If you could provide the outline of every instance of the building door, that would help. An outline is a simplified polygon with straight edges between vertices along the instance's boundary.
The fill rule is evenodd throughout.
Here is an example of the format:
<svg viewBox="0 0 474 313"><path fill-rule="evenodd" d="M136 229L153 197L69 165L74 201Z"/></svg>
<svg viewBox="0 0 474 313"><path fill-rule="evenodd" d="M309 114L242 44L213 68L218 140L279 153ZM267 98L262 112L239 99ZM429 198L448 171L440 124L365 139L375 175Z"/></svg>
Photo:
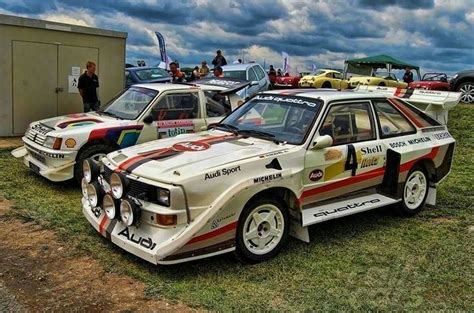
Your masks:
<svg viewBox="0 0 474 313"><path fill-rule="evenodd" d="M56 91L57 83L57 45L31 42L13 41L13 132L17 134L23 133L26 129L29 123L36 120L52 117L57 115L57 95Z"/></svg>
<svg viewBox="0 0 474 313"><path fill-rule="evenodd" d="M58 45L58 91L57 114L60 115L81 112L83 111L82 99L77 89L78 69L79 67L79 74L81 74L85 71L87 60L96 63L96 74L99 75L99 66L98 62L99 52L99 48L82 47L76 46Z"/></svg>

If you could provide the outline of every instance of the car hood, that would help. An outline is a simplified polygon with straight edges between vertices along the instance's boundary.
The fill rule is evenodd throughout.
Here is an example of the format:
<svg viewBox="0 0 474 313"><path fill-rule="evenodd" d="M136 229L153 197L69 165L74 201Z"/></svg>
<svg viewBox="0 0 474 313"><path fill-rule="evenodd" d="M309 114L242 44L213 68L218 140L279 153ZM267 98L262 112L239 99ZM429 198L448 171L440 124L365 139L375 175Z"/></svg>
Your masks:
<svg viewBox="0 0 474 313"><path fill-rule="evenodd" d="M291 145L277 144L271 141L250 137L246 138L217 130L213 130L199 133L182 135L175 137L147 143L114 152L107 157L114 167L140 177L167 183L174 183L223 167L230 166L234 163L250 158L262 156L288 149Z"/></svg>
<svg viewBox="0 0 474 313"><path fill-rule="evenodd" d="M102 123L115 120L116 119L105 116L102 116L95 113L78 113L76 114L72 114L50 118L38 121L40 123L56 130L59 130L67 128L85 127Z"/></svg>

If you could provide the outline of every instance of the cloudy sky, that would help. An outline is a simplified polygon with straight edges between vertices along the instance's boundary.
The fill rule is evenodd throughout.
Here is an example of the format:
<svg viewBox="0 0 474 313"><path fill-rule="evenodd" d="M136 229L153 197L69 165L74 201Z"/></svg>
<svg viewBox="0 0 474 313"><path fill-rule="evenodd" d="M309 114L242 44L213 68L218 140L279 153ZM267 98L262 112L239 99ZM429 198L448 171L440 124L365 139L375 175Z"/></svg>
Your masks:
<svg viewBox="0 0 474 313"><path fill-rule="evenodd" d="M106 0L0 0L0 13L37 18L53 21L117 30L128 32L127 47L127 61L135 64L137 59L145 59L149 65L159 63L159 51L154 32L159 30L164 35L170 56L185 65L197 64L203 59L211 61L216 49L222 49L229 62L244 55L246 61L254 60L260 63L273 64L281 68L281 52L286 51L291 57L292 68L301 71L310 69L312 64L322 67L342 68L344 59L379 54L387 54L421 66L423 71L445 71L449 73L474 67L474 0L293 0L130 0L124 1Z"/></svg>

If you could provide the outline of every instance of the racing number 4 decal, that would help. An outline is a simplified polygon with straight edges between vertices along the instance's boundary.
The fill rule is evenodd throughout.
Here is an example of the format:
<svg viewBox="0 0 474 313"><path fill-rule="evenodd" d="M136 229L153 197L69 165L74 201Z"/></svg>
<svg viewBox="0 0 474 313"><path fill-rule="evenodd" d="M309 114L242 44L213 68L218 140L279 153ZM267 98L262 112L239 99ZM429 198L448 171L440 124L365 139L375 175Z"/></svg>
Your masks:
<svg viewBox="0 0 474 313"><path fill-rule="evenodd" d="M347 146L348 150L347 153L347 157L345 163L344 170L346 171L351 170L351 176L355 176L358 165L356 151L354 145L350 144L348 145Z"/></svg>

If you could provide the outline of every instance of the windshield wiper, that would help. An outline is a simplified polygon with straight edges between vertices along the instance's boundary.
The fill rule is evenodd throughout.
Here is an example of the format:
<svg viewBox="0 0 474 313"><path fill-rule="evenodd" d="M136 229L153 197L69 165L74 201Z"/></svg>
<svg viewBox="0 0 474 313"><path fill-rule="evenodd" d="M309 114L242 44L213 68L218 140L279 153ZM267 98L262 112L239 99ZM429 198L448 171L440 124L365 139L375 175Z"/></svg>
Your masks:
<svg viewBox="0 0 474 313"><path fill-rule="evenodd" d="M232 133L237 136L239 134L239 130L238 127L235 126L230 124L222 123L220 123L214 126L217 128L220 128L228 131Z"/></svg>
<svg viewBox="0 0 474 313"><path fill-rule="evenodd" d="M106 111L98 111L96 112L100 115L104 114L102 115L107 115L113 117L123 120L123 118L113 113Z"/></svg>
<svg viewBox="0 0 474 313"><path fill-rule="evenodd" d="M281 142L279 140L275 139L275 135L267 132L253 129L241 129L240 128L239 133L247 133L248 135L252 135L266 139L268 139L278 144Z"/></svg>

